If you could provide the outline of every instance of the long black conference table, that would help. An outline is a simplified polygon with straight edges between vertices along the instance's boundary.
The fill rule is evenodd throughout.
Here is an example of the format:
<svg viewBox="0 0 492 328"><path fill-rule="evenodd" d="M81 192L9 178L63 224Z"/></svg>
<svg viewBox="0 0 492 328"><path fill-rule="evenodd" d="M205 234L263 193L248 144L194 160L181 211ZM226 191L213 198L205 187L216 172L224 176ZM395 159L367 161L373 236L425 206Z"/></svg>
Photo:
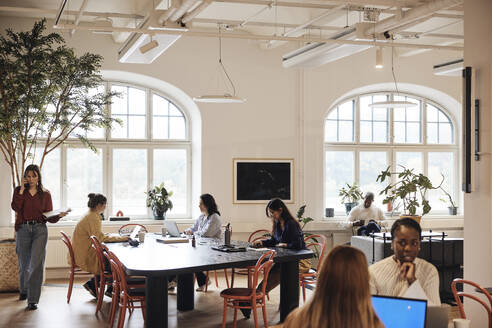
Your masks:
<svg viewBox="0 0 492 328"><path fill-rule="evenodd" d="M210 246L219 245L222 241L217 239L203 238L197 240L196 247L191 247L191 242L167 244L155 241L162 236L156 234L148 233L145 238L145 242L136 247L132 247L126 243L113 243L107 244L108 248L119 258L124 267L125 272L129 275L146 276L146 327L168 327L168 276L176 274L178 279L177 290L177 309L181 311L194 310L194 272L213 270L254 265L264 252L256 250L232 253L213 250ZM300 259L310 258L314 256L313 252L309 250L302 250L298 251L276 247L277 254L273 260L281 265L280 302L280 318L283 322L288 314L299 305L298 282L299 278L298 265ZM233 241L233 245L246 246L245 242Z"/></svg>

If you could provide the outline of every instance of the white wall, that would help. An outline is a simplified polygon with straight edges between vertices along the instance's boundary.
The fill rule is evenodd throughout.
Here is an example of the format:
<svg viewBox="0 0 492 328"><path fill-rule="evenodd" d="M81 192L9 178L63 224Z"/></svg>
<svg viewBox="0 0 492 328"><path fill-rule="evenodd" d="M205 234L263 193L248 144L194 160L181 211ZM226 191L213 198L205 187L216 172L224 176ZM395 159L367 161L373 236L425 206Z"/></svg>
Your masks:
<svg viewBox="0 0 492 328"><path fill-rule="evenodd" d="M464 57L465 65L474 68L476 74L473 80L475 89L475 97L480 100L480 144L482 155L479 162L474 162L475 173L474 190L471 194L465 194L465 211L467 218L464 229L464 273L465 279L473 281L485 287L492 287L492 223L491 184L492 180L490 155L492 141L491 137L492 81L492 22L489 17L492 12L492 1L468 0L464 2L465 16L465 50ZM465 302L465 311L472 320L472 327L487 327L487 317L483 308L471 300ZM472 293L472 287L468 290Z"/></svg>
<svg viewBox="0 0 492 328"><path fill-rule="evenodd" d="M251 231L256 228L269 227L269 221L265 218L264 205L238 205L232 203L232 159L237 157L246 158L294 158L296 171L295 180L295 203L289 206L294 211L305 202L308 206L306 214L320 219L324 214L323 193L323 120L328 109L337 99L354 89L377 83L388 83L392 81L390 66L390 50L384 49L385 68L379 71L374 69L375 53L373 49L319 68L307 70L285 69L281 66L281 55L295 48L294 44L267 51L259 49L256 43L243 40L223 39L223 61L236 85L239 95L248 99L246 103L228 105L200 104L202 123L202 191L211 193L216 197L225 221L232 221L236 231ZM218 40L209 38L194 38L184 37L179 40L151 65L121 64L117 61L117 52L119 45L113 43L110 37L77 31L73 37L65 36L70 46L75 47L80 54L87 51L98 53L104 56L103 69L134 72L162 80L174 85L192 97L212 91L209 87L216 85ZM456 78L432 76L432 65L459 57L460 53L440 51L434 51L413 57L397 58L395 62L398 81L424 86L440 91L459 101L461 80ZM9 171L4 169L5 164L0 163L0 218L9 217L10 189ZM0 21L0 34L8 27L18 30L31 28L32 20L2 17ZM197 206L198 199L192 199L192 206Z"/></svg>

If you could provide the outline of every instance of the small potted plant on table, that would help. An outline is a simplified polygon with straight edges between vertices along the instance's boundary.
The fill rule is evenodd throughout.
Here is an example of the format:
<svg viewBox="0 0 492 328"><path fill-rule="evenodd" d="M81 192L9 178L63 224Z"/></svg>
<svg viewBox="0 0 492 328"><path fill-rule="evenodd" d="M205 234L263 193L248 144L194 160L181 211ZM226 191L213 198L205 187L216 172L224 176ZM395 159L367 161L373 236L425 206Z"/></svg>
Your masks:
<svg viewBox="0 0 492 328"><path fill-rule="evenodd" d="M346 184L347 188L343 187L339 190L339 194L342 198L341 203L345 205L346 212L347 216L353 208L358 205L358 201L362 199L363 197L362 191L360 189L356 181L351 185L347 183Z"/></svg>
<svg viewBox="0 0 492 328"><path fill-rule="evenodd" d="M164 188L164 183L159 184L161 185L155 187L147 192L146 191L147 197L147 207L151 207L153 211L154 219L159 220L164 220L167 211L172 210L173 206L172 200L168 199L172 196L173 192L171 191L167 191L165 187Z"/></svg>

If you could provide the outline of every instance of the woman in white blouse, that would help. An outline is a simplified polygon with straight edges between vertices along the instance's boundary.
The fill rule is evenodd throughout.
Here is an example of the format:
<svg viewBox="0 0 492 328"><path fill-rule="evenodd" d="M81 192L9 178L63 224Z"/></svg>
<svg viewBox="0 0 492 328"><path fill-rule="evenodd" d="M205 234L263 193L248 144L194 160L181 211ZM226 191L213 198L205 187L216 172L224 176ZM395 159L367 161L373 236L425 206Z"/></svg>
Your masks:
<svg viewBox="0 0 492 328"><path fill-rule="evenodd" d="M222 224L218 207L213 196L209 194L204 194L200 196L199 207L202 213L195 222L193 226L186 230L185 233L189 235L194 234L203 237L216 238L220 238L221 234L221 228ZM207 282L206 275L202 272L197 272L195 273L198 285L197 291L203 291Z"/></svg>

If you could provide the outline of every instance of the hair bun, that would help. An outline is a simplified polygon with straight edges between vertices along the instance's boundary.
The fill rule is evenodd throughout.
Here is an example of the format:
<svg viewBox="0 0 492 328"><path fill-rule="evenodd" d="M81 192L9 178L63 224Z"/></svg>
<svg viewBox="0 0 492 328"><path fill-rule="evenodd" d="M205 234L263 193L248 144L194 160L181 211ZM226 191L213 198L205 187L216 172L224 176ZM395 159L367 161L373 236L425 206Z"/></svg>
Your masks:
<svg viewBox="0 0 492 328"><path fill-rule="evenodd" d="M88 195L89 198L94 198L95 196L95 194L93 193L91 193L89 194Z"/></svg>

